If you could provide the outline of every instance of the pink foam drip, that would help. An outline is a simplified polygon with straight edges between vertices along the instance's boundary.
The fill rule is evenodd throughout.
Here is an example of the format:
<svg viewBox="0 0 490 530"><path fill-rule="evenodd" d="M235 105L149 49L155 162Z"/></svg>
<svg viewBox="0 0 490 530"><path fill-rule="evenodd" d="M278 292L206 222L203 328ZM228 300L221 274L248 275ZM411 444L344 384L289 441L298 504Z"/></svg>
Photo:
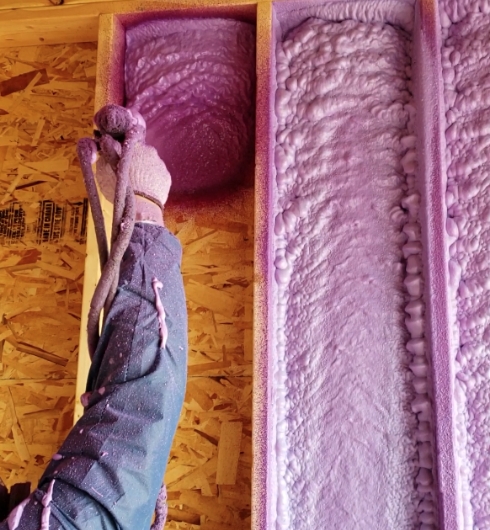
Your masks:
<svg viewBox="0 0 490 530"><path fill-rule="evenodd" d="M160 298L159 290L163 288L163 284L156 278L153 278L152 283L153 288L155 296L155 304L157 311L160 333L160 348L165 348L167 343L168 337L168 329L166 323L166 315L165 310Z"/></svg>

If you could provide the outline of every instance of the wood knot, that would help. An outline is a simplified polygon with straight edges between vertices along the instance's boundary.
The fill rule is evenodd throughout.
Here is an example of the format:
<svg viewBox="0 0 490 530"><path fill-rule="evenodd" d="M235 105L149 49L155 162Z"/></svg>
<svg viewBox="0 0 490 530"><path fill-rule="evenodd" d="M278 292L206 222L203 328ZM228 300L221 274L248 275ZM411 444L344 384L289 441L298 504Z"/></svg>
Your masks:
<svg viewBox="0 0 490 530"><path fill-rule="evenodd" d="M62 5L64 4L64 0L49 0L52 5Z"/></svg>

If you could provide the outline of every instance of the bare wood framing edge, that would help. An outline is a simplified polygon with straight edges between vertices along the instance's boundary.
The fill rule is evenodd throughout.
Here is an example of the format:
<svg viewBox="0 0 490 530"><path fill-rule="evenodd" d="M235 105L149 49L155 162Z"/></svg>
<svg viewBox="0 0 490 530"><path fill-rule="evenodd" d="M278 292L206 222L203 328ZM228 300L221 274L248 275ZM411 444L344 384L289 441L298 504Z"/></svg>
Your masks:
<svg viewBox="0 0 490 530"><path fill-rule="evenodd" d="M92 4L102 1L100 0L0 0L0 11L7 10L33 8L47 8L58 7L62 5L69 5ZM116 2L119 0L103 0L106 1L111 1Z"/></svg>
<svg viewBox="0 0 490 530"><path fill-rule="evenodd" d="M109 14L119 14L143 11L159 10L168 8L187 9L202 7L212 7L245 5L265 3L270 5L273 0L199 0L142 0L136 1L126 0L119 2L112 0L104 1L89 1L81 3L68 3L58 6L48 4L43 7L30 7L12 8L12 2L7 3L7 9L0 4L1 19L0 24L0 48L36 45L41 44L61 44L77 42L94 42L98 40L99 22L100 15Z"/></svg>

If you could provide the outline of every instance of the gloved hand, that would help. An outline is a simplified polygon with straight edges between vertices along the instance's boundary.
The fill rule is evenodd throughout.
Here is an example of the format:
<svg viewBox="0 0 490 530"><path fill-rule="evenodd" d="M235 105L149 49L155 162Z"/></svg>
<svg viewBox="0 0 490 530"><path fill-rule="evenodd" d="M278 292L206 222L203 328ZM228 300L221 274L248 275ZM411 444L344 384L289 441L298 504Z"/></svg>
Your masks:
<svg viewBox="0 0 490 530"><path fill-rule="evenodd" d="M136 142L129 170L129 178L135 194L155 202L162 210L167 200L171 183L171 177L164 163L159 156L155 148L144 143L145 121L138 112L124 109L126 112L130 112L133 119L133 124L139 126L142 131L142 141ZM121 144L102 129L102 137L99 142L101 149L96 165L96 177L101 191L108 201L114 202L116 179L115 171L121 155ZM119 113L123 107L110 106L109 111L115 108Z"/></svg>

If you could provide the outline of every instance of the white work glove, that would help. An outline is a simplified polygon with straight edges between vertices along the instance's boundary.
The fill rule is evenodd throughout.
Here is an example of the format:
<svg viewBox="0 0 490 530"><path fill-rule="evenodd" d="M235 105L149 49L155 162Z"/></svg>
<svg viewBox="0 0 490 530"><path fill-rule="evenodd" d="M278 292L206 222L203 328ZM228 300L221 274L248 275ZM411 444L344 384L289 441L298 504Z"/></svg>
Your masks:
<svg viewBox="0 0 490 530"><path fill-rule="evenodd" d="M134 146L132 159L129 168L129 177L134 193L153 201L163 209L168 197L171 181L171 177L165 164L159 156L155 148L146 144L142 141L138 141ZM106 199L113 203L115 193L116 177L115 170L121 154L121 144L108 135L103 135L100 141L101 150L96 165L96 178L100 189Z"/></svg>

